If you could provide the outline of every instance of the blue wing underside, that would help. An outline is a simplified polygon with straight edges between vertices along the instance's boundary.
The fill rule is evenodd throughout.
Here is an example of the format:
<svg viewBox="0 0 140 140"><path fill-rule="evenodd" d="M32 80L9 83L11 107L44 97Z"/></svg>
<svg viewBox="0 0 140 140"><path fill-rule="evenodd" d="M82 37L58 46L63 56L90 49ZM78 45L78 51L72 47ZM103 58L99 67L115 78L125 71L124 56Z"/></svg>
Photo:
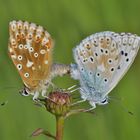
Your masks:
<svg viewBox="0 0 140 140"><path fill-rule="evenodd" d="M108 94L116 85L123 76L125 74L132 63L136 55L139 48L139 38L138 36L127 33L118 34L113 32L102 32L100 33L94 34L90 36L85 39L73 50L74 54L74 57L77 64L77 68L79 72L79 75L78 79L80 80L81 90L80 92L82 97L86 100L92 101L96 103L101 103Z"/></svg>

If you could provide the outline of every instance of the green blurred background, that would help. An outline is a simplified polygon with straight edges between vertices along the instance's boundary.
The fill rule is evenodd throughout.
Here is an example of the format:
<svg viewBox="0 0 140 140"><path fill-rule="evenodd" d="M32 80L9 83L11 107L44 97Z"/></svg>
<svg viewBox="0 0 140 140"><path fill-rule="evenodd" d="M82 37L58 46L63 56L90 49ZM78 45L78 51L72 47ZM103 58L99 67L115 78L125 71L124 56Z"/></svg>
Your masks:
<svg viewBox="0 0 140 140"><path fill-rule="evenodd" d="M45 111L45 110L35 106L31 100L31 97L21 97L18 92L22 87L22 82L16 70L7 54L8 30L8 25L9 21L16 19L31 21L44 26L52 36L55 41L54 57L54 61L68 64L73 62L72 53L72 48L76 46L81 40L92 33L108 30L118 32L131 32L140 35L140 0L0 0L0 78L0 102L7 101L9 102L4 106L0 106L0 140L45 140L47 137L41 136L34 138L29 137L33 130L39 127L49 130L54 133L55 131L55 120L53 116ZM140 58L139 53L133 65L129 71L117 86L109 95L114 98L111 103L105 106L98 106L95 111L97 115L81 114L71 117L66 121L65 126L64 140L125 140L123 139L132 140L140 140L140 89L140 62L138 61ZM62 78L58 78L54 80L57 85L63 88L69 87L77 82L67 77ZM135 113L132 117L123 109L122 104L128 109Z"/></svg>

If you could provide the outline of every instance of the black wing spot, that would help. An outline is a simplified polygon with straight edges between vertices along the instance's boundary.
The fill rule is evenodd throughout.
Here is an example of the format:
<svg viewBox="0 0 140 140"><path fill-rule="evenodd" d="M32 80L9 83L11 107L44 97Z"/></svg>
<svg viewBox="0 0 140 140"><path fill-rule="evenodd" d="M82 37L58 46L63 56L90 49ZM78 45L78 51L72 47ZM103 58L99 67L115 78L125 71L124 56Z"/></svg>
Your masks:
<svg viewBox="0 0 140 140"><path fill-rule="evenodd" d="M117 69L120 69L121 67L119 65Z"/></svg>
<svg viewBox="0 0 140 140"><path fill-rule="evenodd" d="M111 68L112 73L114 70L114 68Z"/></svg>
<svg viewBox="0 0 140 140"><path fill-rule="evenodd" d="M126 61L127 63L129 60L129 58L127 58Z"/></svg>
<svg viewBox="0 0 140 140"><path fill-rule="evenodd" d="M109 81L105 78L104 81L105 82Z"/></svg>
<svg viewBox="0 0 140 140"><path fill-rule="evenodd" d="M108 50L106 50L105 53L108 54Z"/></svg>
<svg viewBox="0 0 140 140"><path fill-rule="evenodd" d="M93 63L93 58L91 57L90 58L90 59Z"/></svg>
<svg viewBox="0 0 140 140"><path fill-rule="evenodd" d="M103 49L99 50L103 53L104 52Z"/></svg>
<svg viewBox="0 0 140 140"><path fill-rule="evenodd" d="M121 55L124 55L124 51L121 51Z"/></svg>
<svg viewBox="0 0 140 140"><path fill-rule="evenodd" d="M100 75L100 73L97 73L98 78Z"/></svg>
<svg viewBox="0 0 140 140"><path fill-rule="evenodd" d="M128 56L128 53L125 53L125 56Z"/></svg>
<svg viewBox="0 0 140 140"><path fill-rule="evenodd" d="M97 52L96 54L95 52L95 56L98 56Z"/></svg>

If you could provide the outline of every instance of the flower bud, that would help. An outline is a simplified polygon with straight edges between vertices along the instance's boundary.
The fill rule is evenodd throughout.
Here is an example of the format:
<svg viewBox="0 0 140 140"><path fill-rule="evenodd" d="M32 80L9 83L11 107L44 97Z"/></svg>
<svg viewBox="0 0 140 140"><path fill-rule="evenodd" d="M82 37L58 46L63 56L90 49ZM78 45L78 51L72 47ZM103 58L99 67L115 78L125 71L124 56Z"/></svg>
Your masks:
<svg viewBox="0 0 140 140"><path fill-rule="evenodd" d="M46 99L45 102L46 109L53 114L57 116L64 116L69 112L70 108L69 106L70 106L71 101L71 97L69 93L65 93L60 91L56 91L49 93L49 97L48 95L49 98Z"/></svg>

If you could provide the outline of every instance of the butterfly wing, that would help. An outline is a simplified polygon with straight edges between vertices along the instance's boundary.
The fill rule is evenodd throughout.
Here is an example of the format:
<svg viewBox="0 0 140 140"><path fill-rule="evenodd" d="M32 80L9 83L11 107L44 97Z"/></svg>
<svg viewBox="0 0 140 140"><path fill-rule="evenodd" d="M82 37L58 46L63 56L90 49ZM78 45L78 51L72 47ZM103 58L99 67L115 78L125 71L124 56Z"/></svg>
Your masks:
<svg viewBox="0 0 140 140"><path fill-rule="evenodd" d="M53 48L52 44L52 40L48 32L41 26L39 26L35 25L37 24L20 21L11 21L9 25L9 32L10 36L9 38L8 51L10 56L20 75L25 85L31 90L32 90L38 87L40 80L46 79L50 76L49 75L52 59L52 48Z"/></svg>
<svg viewBox="0 0 140 140"><path fill-rule="evenodd" d="M140 38L136 35L135 35L128 33L122 33L120 34L112 32L100 32L102 33L97 33L90 36L83 40L74 50L74 57L77 64L80 75L79 78L83 91L81 91L82 95L82 98L90 100L94 100L96 102L101 102L102 99L112 90L127 71L131 65L138 51L140 44Z"/></svg>

